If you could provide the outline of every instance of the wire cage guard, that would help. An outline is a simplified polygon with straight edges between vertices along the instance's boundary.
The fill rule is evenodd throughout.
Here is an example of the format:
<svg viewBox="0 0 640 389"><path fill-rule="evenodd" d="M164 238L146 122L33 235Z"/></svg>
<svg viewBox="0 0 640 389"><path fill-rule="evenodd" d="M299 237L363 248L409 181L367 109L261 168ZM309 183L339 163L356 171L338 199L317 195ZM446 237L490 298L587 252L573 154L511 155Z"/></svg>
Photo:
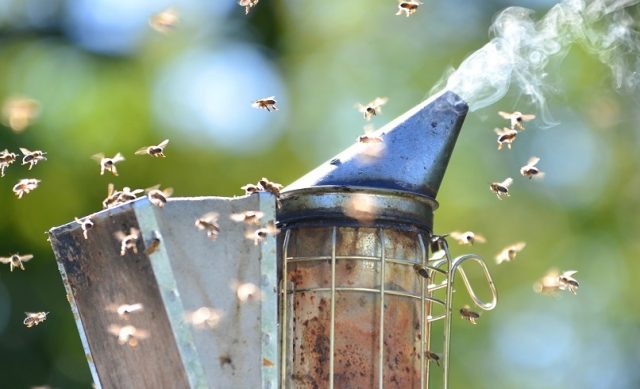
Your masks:
<svg viewBox="0 0 640 389"><path fill-rule="evenodd" d="M444 342L442 354L444 388L448 387L452 308L455 274L459 273L474 303L481 309L488 310L495 308L497 300L496 289L483 259L473 254L452 259L445 239L423 230L407 231L390 227L321 227L305 225L285 228L282 241L280 321L281 325L281 388L376 388L427 388L429 383L429 359L427 355L430 345L431 323L444 319ZM462 267L464 262L477 262L482 268L492 295L491 302L483 302L473 290ZM429 259L429 251L445 250L446 255L438 259ZM417 263L427 270L428 278L419 275L413 268ZM432 302L444 309L444 313L435 315L432 311ZM439 290L445 290L445 298L436 298L433 293Z"/></svg>

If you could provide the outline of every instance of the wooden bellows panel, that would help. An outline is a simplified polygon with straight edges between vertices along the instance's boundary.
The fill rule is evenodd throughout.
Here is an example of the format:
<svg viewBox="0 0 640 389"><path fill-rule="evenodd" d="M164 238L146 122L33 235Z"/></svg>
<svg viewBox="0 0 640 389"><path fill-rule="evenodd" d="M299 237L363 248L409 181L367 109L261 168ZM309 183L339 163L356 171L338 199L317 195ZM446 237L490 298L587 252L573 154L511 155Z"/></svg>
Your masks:
<svg viewBox="0 0 640 389"><path fill-rule="evenodd" d="M74 222L50 230L50 238L96 386L108 388L181 388L276 387L278 367L277 348L277 275L275 238L270 235L257 243L245 235L275 220L275 199L271 194L261 193L232 199L211 197L170 199L164 207L156 207L144 198L89 216L94 223L85 240L80 225ZM219 232L216 240L194 226L196 219L210 212L218 213ZM140 236L135 245L137 253L128 250L122 255L118 231L128 234L131 228L139 229ZM256 210L264 214L258 225L251 225L231 220L230 214Z"/></svg>

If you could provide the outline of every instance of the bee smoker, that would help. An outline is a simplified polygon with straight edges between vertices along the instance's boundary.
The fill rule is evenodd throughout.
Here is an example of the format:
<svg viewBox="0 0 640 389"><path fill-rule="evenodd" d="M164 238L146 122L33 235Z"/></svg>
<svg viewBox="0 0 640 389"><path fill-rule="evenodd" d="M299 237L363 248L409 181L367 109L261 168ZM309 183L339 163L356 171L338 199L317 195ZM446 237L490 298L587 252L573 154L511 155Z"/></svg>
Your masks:
<svg viewBox="0 0 640 389"><path fill-rule="evenodd" d="M474 303L483 310L493 309L497 301L496 291L487 268L481 257L471 254L452 259L445 238L433 235L433 212L438 206L435 198L468 108L467 104L456 94L446 91L420 104L374 133L381 138L384 149L372 159L363 143L357 143L285 188L282 193L278 219L281 229L279 248L280 296L279 300L280 332L280 387L359 388L375 387L424 388L428 386L430 352L441 351L444 374L444 387L448 386L450 329L452 313L452 297L455 275L459 273ZM461 265L466 261L478 262L493 294L491 302L483 302L472 289ZM429 350L432 322L444 320L444 350ZM445 313L435 314L436 305ZM366 204L354 213L351 208ZM434 257L433 252L446 254Z"/></svg>

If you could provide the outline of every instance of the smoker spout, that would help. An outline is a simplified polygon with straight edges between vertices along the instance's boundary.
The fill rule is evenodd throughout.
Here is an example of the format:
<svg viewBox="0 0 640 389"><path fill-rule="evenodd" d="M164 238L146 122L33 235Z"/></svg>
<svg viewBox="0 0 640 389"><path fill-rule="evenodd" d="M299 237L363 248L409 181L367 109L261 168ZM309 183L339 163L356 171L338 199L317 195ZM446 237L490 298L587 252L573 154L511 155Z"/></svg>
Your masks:
<svg viewBox="0 0 640 389"><path fill-rule="evenodd" d="M283 207L279 213L279 221L286 222L291 219L297 219L303 215L302 208L306 208L306 214L309 215L309 208L317 207L339 213L338 209L345 200L345 192L363 192L369 194L380 194L384 196L401 197L410 201L423 203L420 210L413 209L407 212L416 214L412 219L428 218L419 224L431 225L430 215L437 206L435 199L460 130L469 107L459 96L452 92L446 91L428 99L373 133L372 136L380 136L383 140L380 154L372 158L369 145L357 143L315 169L285 188L283 192ZM333 201L324 196L319 200L317 196L322 193L333 193L339 197Z"/></svg>

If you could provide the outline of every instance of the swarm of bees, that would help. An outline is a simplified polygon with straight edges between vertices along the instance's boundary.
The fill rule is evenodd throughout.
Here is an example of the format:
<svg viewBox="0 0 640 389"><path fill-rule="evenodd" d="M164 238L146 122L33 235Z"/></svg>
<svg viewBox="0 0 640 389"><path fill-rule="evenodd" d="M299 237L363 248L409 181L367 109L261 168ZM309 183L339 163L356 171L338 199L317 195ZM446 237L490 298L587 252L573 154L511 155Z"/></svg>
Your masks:
<svg viewBox="0 0 640 389"><path fill-rule="evenodd" d="M122 231L118 231L113 234L119 240L121 249L120 250L120 255L122 256L126 255L127 251L130 251L136 254L138 253L137 246L137 242L140 236L140 232L137 228L131 227L128 234L126 234Z"/></svg>
<svg viewBox="0 0 640 389"><path fill-rule="evenodd" d="M565 290L569 291L576 296L579 283L573 276L578 272L574 270L565 271L560 274L557 269L551 269L549 272L534 284L533 288L536 293L551 295L553 295L559 290Z"/></svg>
<svg viewBox="0 0 640 389"><path fill-rule="evenodd" d="M15 153L10 153L7 148L2 151L0 151L0 177L4 177L5 173L5 169L15 162L17 157Z"/></svg>
<svg viewBox="0 0 640 389"><path fill-rule="evenodd" d="M157 145L146 146L139 149L133 154L138 155L149 155L155 157L160 157L165 158L164 150L169 143L169 139L166 139Z"/></svg>
<svg viewBox="0 0 640 389"><path fill-rule="evenodd" d="M497 255L495 259L497 264L500 264L504 262L509 262L515 259L518 253L520 253L526 246L526 242L519 242L512 245L506 247L499 253Z"/></svg>
<svg viewBox="0 0 640 389"><path fill-rule="evenodd" d="M85 217L84 219L80 219L76 217L75 216L75 220L80 226L83 234L84 240L88 239L88 231L94 227L94 224L89 217Z"/></svg>
<svg viewBox="0 0 640 389"><path fill-rule="evenodd" d="M509 188L512 183L513 183L513 178L509 177L507 178L501 182L495 182L491 183L489 187L491 191L495 193L498 198L502 200L503 196L509 197L510 196L509 192Z"/></svg>
<svg viewBox="0 0 640 389"><path fill-rule="evenodd" d="M40 105L36 100L24 97L10 97L3 103L2 111L3 123L12 129L14 133L19 133L25 130L35 119L39 115Z"/></svg>
<svg viewBox="0 0 640 389"><path fill-rule="evenodd" d="M157 185L146 189L147 196L150 202L154 205L161 208L167 203L168 199L173 193L173 188L170 187L160 191L160 185Z"/></svg>
<svg viewBox="0 0 640 389"><path fill-rule="evenodd" d="M20 199L22 198L24 194L27 194L36 189L41 181L37 179L22 179L15 185L14 185L12 189L16 196Z"/></svg>
<svg viewBox="0 0 640 389"><path fill-rule="evenodd" d="M512 148L512 144L516 139L518 131L513 129L507 128L495 128L495 132L498 136L497 140L498 146L498 150L502 150L503 146L506 145L510 149Z"/></svg>
<svg viewBox="0 0 640 389"><path fill-rule="evenodd" d="M245 15L246 15L250 12L251 8L257 5L259 1L260 0L239 0L238 3L240 6L245 8Z"/></svg>
<svg viewBox="0 0 640 389"><path fill-rule="evenodd" d="M118 163L125 160L121 153L117 153L113 158L106 157L104 153L99 153L92 156L92 158L98 162L100 166L100 175L104 175L105 171L111 172L114 176L118 176L116 165Z"/></svg>
<svg viewBox="0 0 640 389"><path fill-rule="evenodd" d="M374 100L365 105L359 103L355 105L359 112L362 113L365 120L369 121L372 117L382 113L382 106L387 103L388 99L387 97L376 97Z"/></svg>
<svg viewBox="0 0 640 389"><path fill-rule="evenodd" d="M113 324L108 327L108 332L116 336L120 345L124 345L126 344L132 348L136 348L139 344L139 340L143 340L149 337L149 331L139 329L131 325L121 326Z"/></svg>
<svg viewBox="0 0 640 389"><path fill-rule="evenodd" d="M264 109L270 112L270 111L274 111L278 110L277 105L276 107L277 102L274 95L269 97L263 98L257 100L252 103L252 107L258 109Z"/></svg>
<svg viewBox="0 0 640 389"><path fill-rule="evenodd" d="M151 16L149 20L149 25L155 30L161 33L166 34L174 30L177 25L179 21L179 14L177 10L173 8L169 8Z"/></svg>
<svg viewBox="0 0 640 389"><path fill-rule="evenodd" d="M111 208L120 205L129 201L137 199L138 195L145 191L141 189L135 189L133 190L129 187L125 187L120 191L114 190L114 186L110 183L108 186L108 194L102 204L104 209Z"/></svg>
<svg viewBox="0 0 640 389"><path fill-rule="evenodd" d="M46 153L40 150L32 151L21 147L20 150L23 154L22 165L29 164L29 170L31 170L37 163L47 159L44 156Z"/></svg>
<svg viewBox="0 0 640 389"><path fill-rule="evenodd" d="M522 166L520 170L521 175L530 179L535 178L541 178L545 175L540 169L535 166L540 160L540 158L534 156L529 159L526 165Z"/></svg>
<svg viewBox="0 0 640 389"><path fill-rule="evenodd" d="M408 17L415 13L419 7L419 6L423 4L423 3L417 0L400 0L398 6L398 10L396 14L397 16L402 15L404 14L407 18Z"/></svg>
<svg viewBox="0 0 640 389"><path fill-rule="evenodd" d="M254 240L254 245L257 245L265 239L270 235L275 236L281 231L275 226L275 224L271 219L266 226L255 230L247 230L245 234L245 238Z"/></svg>
<svg viewBox="0 0 640 389"><path fill-rule="evenodd" d="M462 319L467 320L474 325L477 324L477 319L479 319L480 315L480 314L474 311L471 311L469 305L464 305L459 311L460 314Z"/></svg>
<svg viewBox="0 0 640 389"><path fill-rule="evenodd" d="M15 268L19 268L24 271L25 270L24 263L30 261L34 257L32 254L20 255L17 253L7 257L0 257L0 263L5 264L9 264L11 273Z"/></svg>
<svg viewBox="0 0 640 389"><path fill-rule="evenodd" d="M25 312L26 316L27 317L23 320L23 324L28 328L32 328L30 327L36 326L45 321L49 312Z"/></svg>
<svg viewBox="0 0 640 389"><path fill-rule="evenodd" d="M480 243L485 243L486 241L485 237L479 234L477 234L471 231L462 232L456 231L452 231L449 235L454 239L461 245L472 245L477 242Z"/></svg>
<svg viewBox="0 0 640 389"><path fill-rule="evenodd" d="M195 225L198 230L205 231L207 236L210 240L216 240L219 233L220 229L218 222L219 214L215 212L210 212L195 220Z"/></svg>
<svg viewBox="0 0 640 389"><path fill-rule="evenodd" d="M509 120L510 122L511 129L525 131L524 123L531 120L535 119L536 116L532 114L524 114L517 111L510 113L499 111L498 114L505 119Z"/></svg>

